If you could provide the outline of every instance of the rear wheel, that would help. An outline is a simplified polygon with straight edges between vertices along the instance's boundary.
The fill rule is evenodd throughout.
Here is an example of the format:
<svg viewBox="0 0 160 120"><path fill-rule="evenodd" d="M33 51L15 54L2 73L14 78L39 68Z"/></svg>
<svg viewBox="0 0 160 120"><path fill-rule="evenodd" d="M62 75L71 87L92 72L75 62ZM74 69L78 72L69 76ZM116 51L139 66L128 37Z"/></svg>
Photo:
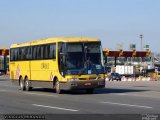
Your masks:
<svg viewBox="0 0 160 120"><path fill-rule="evenodd" d="M25 86L24 81L22 78L21 76L19 84L20 86L20 90L24 91L25 90Z"/></svg>
<svg viewBox="0 0 160 120"><path fill-rule="evenodd" d="M32 83L28 80L27 76L25 79L25 83L26 91L30 91L32 89L31 84Z"/></svg>
<svg viewBox="0 0 160 120"><path fill-rule="evenodd" d="M57 80L55 84L56 93L61 94L62 92L62 90L60 88L60 84L58 80Z"/></svg>
<svg viewBox="0 0 160 120"><path fill-rule="evenodd" d="M93 94L94 90L95 89L86 89L86 93L89 94Z"/></svg>

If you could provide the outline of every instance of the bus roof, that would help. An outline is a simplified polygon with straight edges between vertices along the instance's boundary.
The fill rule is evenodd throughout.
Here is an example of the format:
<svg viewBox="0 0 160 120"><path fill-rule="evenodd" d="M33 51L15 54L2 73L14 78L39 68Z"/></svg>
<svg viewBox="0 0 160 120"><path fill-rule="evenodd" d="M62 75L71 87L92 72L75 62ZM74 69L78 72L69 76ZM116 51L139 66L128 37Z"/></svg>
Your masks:
<svg viewBox="0 0 160 120"><path fill-rule="evenodd" d="M22 47L29 46L32 45L30 46L40 44L45 44L55 42L96 42L101 41L99 39L95 38L87 38L83 37L85 38L79 37L60 37L56 38L48 38L44 39L36 40L30 42L18 44L13 44L9 47L11 48L18 47Z"/></svg>

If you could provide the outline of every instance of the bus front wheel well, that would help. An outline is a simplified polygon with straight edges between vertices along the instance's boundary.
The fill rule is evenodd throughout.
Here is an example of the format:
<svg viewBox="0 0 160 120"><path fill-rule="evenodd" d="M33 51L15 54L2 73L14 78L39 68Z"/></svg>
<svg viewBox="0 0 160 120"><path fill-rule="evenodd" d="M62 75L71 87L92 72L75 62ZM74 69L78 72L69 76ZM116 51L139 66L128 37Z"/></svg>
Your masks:
<svg viewBox="0 0 160 120"><path fill-rule="evenodd" d="M55 76L53 80L53 88L55 88L56 82L56 81L59 79Z"/></svg>
<svg viewBox="0 0 160 120"><path fill-rule="evenodd" d="M28 78L27 74L24 79L24 80L28 79Z"/></svg>

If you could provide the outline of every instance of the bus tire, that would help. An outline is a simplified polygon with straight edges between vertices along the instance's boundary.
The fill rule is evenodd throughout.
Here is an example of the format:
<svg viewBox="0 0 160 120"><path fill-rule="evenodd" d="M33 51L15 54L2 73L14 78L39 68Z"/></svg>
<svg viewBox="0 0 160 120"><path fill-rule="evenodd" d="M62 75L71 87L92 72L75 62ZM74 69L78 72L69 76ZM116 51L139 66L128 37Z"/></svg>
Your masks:
<svg viewBox="0 0 160 120"><path fill-rule="evenodd" d="M93 94L94 93L94 89L86 89L86 93L89 94Z"/></svg>
<svg viewBox="0 0 160 120"><path fill-rule="evenodd" d="M56 80L55 87L56 93L61 94L62 94L62 90L60 88L60 84L58 80Z"/></svg>
<svg viewBox="0 0 160 120"><path fill-rule="evenodd" d="M25 91L25 84L23 79L22 78L21 76L19 81L20 89L20 90Z"/></svg>
<svg viewBox="0 0 160 120"><path fill-rule="evenodd" d="M31 91L32 87L31 88L31 83L28 79L28 77L26 77L25 80L25 85L26 91Z"/></svg>

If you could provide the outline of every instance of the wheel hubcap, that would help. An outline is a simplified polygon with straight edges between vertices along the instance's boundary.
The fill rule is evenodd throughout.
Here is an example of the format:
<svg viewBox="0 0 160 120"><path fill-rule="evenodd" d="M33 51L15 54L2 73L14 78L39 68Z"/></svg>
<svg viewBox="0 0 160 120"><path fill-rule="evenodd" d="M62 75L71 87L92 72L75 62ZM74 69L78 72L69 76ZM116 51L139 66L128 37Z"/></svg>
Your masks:
<svg viewBox="0 0 160 120"><path fill-rule="evenodd" d="M26 87L28 88L29 87L29 83L27 79L26 81Z"/></svg>
<svg viewBox="0 0 160 120"><path fill-rule="evenodd" d="M21 80L20 85L20 87L23 88L23 84Z"/></svg>

